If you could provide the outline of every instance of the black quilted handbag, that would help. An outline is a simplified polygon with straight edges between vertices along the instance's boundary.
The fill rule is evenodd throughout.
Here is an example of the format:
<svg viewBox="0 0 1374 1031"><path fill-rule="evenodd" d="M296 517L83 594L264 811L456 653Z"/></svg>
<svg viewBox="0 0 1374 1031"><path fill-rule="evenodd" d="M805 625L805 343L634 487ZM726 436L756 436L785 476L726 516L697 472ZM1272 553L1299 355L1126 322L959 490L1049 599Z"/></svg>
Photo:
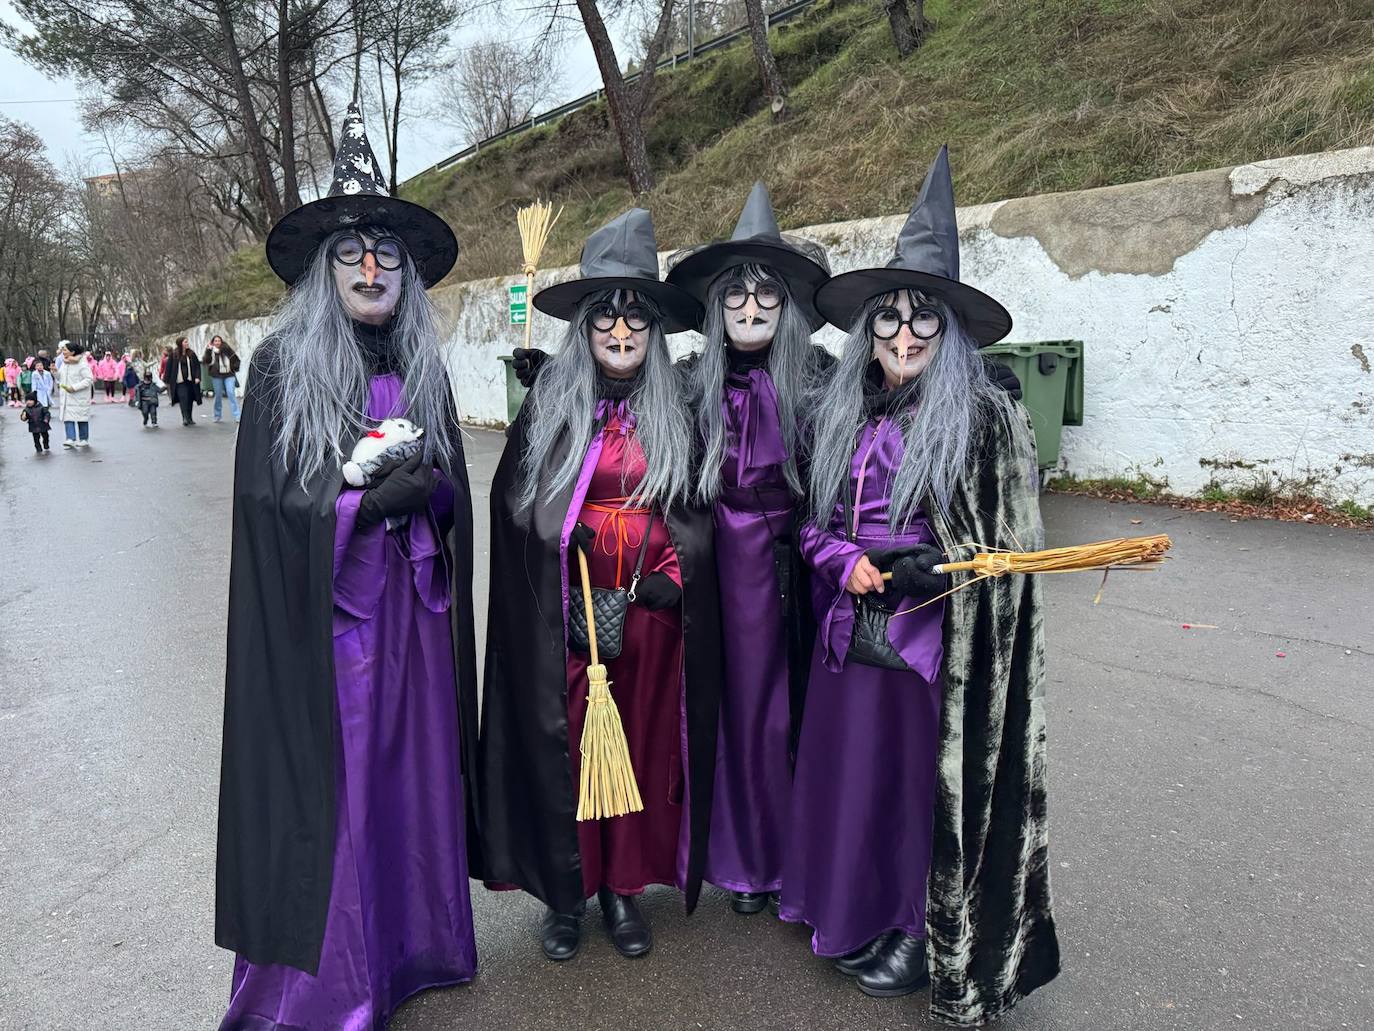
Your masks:
<svg viewBox="0 0 1374 1031"><path fill-rule="evenodd" d="M910 671L911 667L892 645L888 633L888 626L893 610L883 604L882 596L854 595L853 600L855 618L847 658L859 663L877 668L900 671ZM853 512L849 489L847 485L844 497L844 508L847 536L851 542L856 540L856 517Z"/></svg>
<svg viewBox="0 0 1374 1031"><path fill-rule="evenodd" d="M636 600L636 590L641 577L653 521L651 514L646 524L629 588L591 588L591 600L595 621L599 659L603 662L619 657L622 649L624 628L629 604ZM589 655L590 647L585 604L569 604L568 645L570 650Z"/></svg>

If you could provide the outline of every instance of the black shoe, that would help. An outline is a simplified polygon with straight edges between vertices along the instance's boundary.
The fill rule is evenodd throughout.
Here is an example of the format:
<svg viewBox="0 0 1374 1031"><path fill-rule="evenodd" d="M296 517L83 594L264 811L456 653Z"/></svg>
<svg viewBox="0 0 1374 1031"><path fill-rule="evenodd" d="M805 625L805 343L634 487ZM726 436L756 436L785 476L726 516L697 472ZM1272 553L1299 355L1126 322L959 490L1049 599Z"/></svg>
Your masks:
<svg viewBox="0 0 1374 1031"><path fill-rule="evenodd" d="M604 921L614 946L625 958L637 958L649 953L652 943L650 929L640 913L632 897L619 895L603 887L598 893Z"/></svg>
<svg viewBox="0 0 1374 1031"><path fill-rule="evenodd" d="M861 991L868 996L880 998L905 996L925 986L929 980L926 958L926 941L900 932L875 961L858 975L857 982Z"/></svg>
<svg viewBox="0 0 1374 1031"><path fill-rule="evenodd" d="M751 915L761 912L769 903L770 893L733 892L732 908L736 914Z"/></svg>
<svg viewBox="0 0 1374 1031"><path fill-rule="evenodd" d="M835 959L834 963L839 972L847 976L857 976L880 956L891 941L895 932L889 931L879 936L863 947Z"/></svg>
<svg viewBox="0 0 1374 1031"><path fill-rule="evenodd" d="M544 917L541 928L541 942L544 953L552 961L566 961L576 956L580 948L581 936L581 917L575 914L560 914L549 908Z"/></svg>

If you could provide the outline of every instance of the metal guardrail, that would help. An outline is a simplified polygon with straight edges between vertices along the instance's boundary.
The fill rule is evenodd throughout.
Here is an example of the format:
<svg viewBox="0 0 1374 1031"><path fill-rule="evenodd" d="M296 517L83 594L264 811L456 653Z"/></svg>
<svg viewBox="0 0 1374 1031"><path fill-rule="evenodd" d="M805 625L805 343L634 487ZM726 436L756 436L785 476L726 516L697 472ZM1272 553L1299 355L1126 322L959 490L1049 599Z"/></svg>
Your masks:
<svg viewBox="0 0 1374 1031"><path fill-rule="evenodd" d="M536 115L518 125L480 141L432 165L404 181L402 186L422 176L448 167L480 152L482 148L545 124L555 121L576 110L600 100L604 94L604 88L593 92ZM748 34L749 28L747 24L687 49L675 52L657 63L656 70L676 67L679 62L684 62L723 47ZM819 0L799 0L774 12L765 14L765 28L795 17L816 4ZM639 80L639 71L623 77L627 86Z"/></svg>

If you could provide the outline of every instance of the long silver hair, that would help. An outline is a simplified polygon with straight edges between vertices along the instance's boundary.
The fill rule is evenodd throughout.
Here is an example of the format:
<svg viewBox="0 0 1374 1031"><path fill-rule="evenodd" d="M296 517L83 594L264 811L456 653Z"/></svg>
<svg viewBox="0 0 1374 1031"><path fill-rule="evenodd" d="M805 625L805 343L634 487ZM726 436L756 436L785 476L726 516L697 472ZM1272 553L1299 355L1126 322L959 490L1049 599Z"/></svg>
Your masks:
<svg viewBox="0 0 1374 1031"><path fill-rule="evenodd" d="M993 382L977 349L955 313L943 302L912 291L914 304L935 306L947 320L943 336L930 362L912 386L917 399L901 411L900 422L905 448L889 497L889 530L895 533L906 527L920 507L932 504L946 516L958 480L965 474L971 449L994 420L1003 420L1021 457L1030 458L1029 433L1023 414L1005 391ZM869 317L880 304L890 304L893 293L866 301L845 342L837 368L814 402L817 410L810 467L812 519L824 528L848 486L857 434L867 420L864 410L864 382L874 347L869 328Z"/></svg>
<svg viewBox="0 0 1374 1031"><path fill-rule="evenodd" d="M715 501L722 488L722 467L728 442L721 402L728 368L723 294L726 283L733 277L746 277L757 281L767 278L781 283L784 294L766 366L777 394L783 441L789 456L783 469L787 484L796 495L804 493L797 465L797 423L809 384L811 328L796 304L787 284L769 266L747 263L727 270L715 279L708 290L704 330L705 347L691 374L691 399L696 412L697 431L704 449L695 489L696 499L705 505Z"/></svg>
<svg viewBox="0 0 1374 1031"><path fill-rule="evenodd" d="M529 409L525 448L519 466L521 507L531 504L539 497L551 498L575 484L596 428L597 368L588 333L588 313L594 305L609 302L619 307L624 301L623 291L599 291L581 300L557 353L540 368L537 383L525 402ZM661 312L651 299L638 294L638 302L652 312L646 356L628 400L636 419L635 435L644 453L647 471L639 485L624 484L629 506L654 506L663 509L686 498L690 486L691 428L681 397L681 376L673 364L662 328ZM557 468L546 470L547 460L560 440L566 440L567 451Z"/></svg>
<svg viewBox="0 0 1374 1031"><path fill-rule="evenodd" d="M359 438L374 424L366 416L371 369L355 337L355 328L339 297L330 256L331 245L343 232L330 235L316 251L303 276L288 292L275 315L272 333L281 351L268 387L280 417L273 455L294 473L303 488L317 475L348 457ZM402 281L398 303L392 318L390 339L404 381L405 417L422 428L425 462L451 461L458 445L449 429L453 408L444 355L440 348L437 315L410 254L403 249ZM369 236L393 235L383 228L367 227L360 230Z"/></svg>

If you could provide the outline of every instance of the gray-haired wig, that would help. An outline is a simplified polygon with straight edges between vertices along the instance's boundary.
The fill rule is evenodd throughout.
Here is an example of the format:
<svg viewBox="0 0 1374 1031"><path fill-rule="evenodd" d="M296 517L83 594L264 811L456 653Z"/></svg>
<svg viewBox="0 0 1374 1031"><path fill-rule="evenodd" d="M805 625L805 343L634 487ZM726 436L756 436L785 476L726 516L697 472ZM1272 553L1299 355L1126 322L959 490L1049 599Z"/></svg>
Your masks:
<svg viewBox="0 0 1374 1031"><path fill-rule="evenodd" d="M303 488L317 475L351 455L354 445L371 424L366 415L371 370L355 336L354 326L339 297L329 251L342 232L331 235L317 250L301 279L290 289L276 313L272 333L281 351L269 385L281 420L276 431L275 455L294 473ZM458 445L450 431L453 403L438 333L438 318L411 256L403 251L402 282L390 336L405 386L406 418L423 428L424 460L450 462ZM384 229L362 228L368 236L392 235Z"/></svg>
<svg viewBox="0 0 1374 1031"><path fill-rule="evenodd" d="M787 484L797 496L804 493L797 467L797 422L809 384L811 333L809 324L796 305L788 285L768 266L749 263L721 272L708 289L704 330L705 348L692 370L691 393L703 454L695 491L696 500L705 504L713 503L722 491L721 471L727 445L722 396L728 367L723 296L725 284L733 277L746 277L756 282L767 278L781 283L784 294L766 366L777 393L782 436L789 456L783 469Z"/></svg>
<svg viewBox="0 0 1374 1031"><path fill-rule="evenodd" d="M524 403L529 407L525 450L521 457L519 503L525 507L540 497L552 497L574 485L596 428L597 366L586 327L591 307L608 301L618 306L625 300L622 291L603 291L584 297L569 325L559 350L540 369L536 385ZM690 485L691 447L690 422L681 398L681 377L671 360L662 328L661 313L651 299L640 295L637 301L653 314L648 333L648 349L628 402L636 417L635 435L644 453L647 469L639 485L624 484L629 506L652 505L663 509L686 498ZM544 468L557 444L566 439L567 450L560 464L552 470Z"/></svg>
<svg viewBox="0 0 1374 1031"><path fill-rule="evenodd" d="M992 420L1003 420L1022 459L1032 455L1025 417L1014 401L992 380L973 340L968 336L958 317L944 302L913 292L913 302L936 307L946 318L945 332L931 360L916 382L917 399L902 410L900 420L905 449L889 498L889 529L895 533L908 525L919 508L933 504L941 514L947 514L957 480L965 473L970 451ZM876 306L892 303L893 294L869 299L856 318L833 376L819 394L810 466L812 519L823 528L848 487L857 434L865 423L864 382L874 346L868 320Z"/></svg>

